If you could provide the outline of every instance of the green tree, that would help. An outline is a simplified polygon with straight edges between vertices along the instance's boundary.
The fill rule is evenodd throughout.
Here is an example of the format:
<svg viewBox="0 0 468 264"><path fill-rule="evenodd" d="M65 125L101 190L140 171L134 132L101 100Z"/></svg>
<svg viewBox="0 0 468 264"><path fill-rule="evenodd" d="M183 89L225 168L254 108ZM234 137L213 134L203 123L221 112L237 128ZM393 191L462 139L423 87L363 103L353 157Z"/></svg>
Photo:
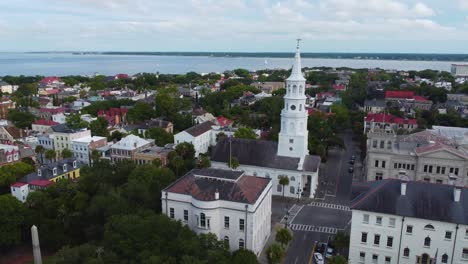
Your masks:
<svg viewBox="0 0 468 264"><path fill-rule="evenodd" d="M22 226L24 222L25 214L26 211L24 205L14 197L8 194L4 195L0 195L0 248L5 249L20 244L22 236Z"/></svg>
<svg viewBox="0 0 468 264"><path fill-rule="evenodd" d="M338 231L336 235L334 241L334 245L336 250L339 251L345 249L349 247L350 240L349 236L342 232L343 231Z"/></svg>
<svg viewBox="0 0 468 264"><path fill-rule="evenodd" d="M346 264L348 263L346 259L346 258L341 255L336 255L338 256L332 256L332 257L328 259L327 263L332 264Z"/></svg>
<svg viewBox="0 0 468 264"><path fill-rule="evenodd" d="M176 153L173 156L169 157L169 166L174 170L177 177L181 176L180 175L180 173L183 168L184 164L184 160L181 156ZM174 153L173 151L172 153Z"/></svg>
<svg viewBox="0 0 468 264"><path fill-rule="evenodd" d="M172 134L167 132L163 129L159 127L150 127L144 136L147 138L150 138L155 140L155 144L159 146L164 146L169 143L173 143L174 142L174 138Z"/></svg>
<svg viewBox="0 0 468 264"><path fill-rule="evenodd" d="M238 138L252 139L256 139L257 137L257 136L253 130L251 128L247 127L242 127L244 128L239 128L234 134L235 137Z"/></svg>
<svg viewBox="0 0 468 264"><path fill-rule="evenodd" d="M0 194L7 193L11 192L10 191L10 185L15 182L17 181L17 179L22 177L32 172L33 172L33 166L24 162L18 162L14 164L5 165L1 167L0 168Z"/></svg>
<svg viewBox="0 0 468 264"><path fill-rule="evenodd" d="M207 168L211 167L211 161L209 157L210 156L203 155L198 158L198 166L196 167L201 168Z"/></svg>
<svg viewBox="0 0 468 264"><path fill-rule="evenodd" d="M283 247L287 245L292 239L292 236L289 230L285 228L278 229L275 237L275 241L281 243L281 244Z"/></svg>
<svg viewBox="0 0 468 264"><path fill-rule="evenodd" d="M244 249L240 249L233 252L231 262L233 264L257 264L259 263L256 255L252 251Z"/></svg>
<svg viewBox="0 0 468 264"><path fill-rule="evenodd" d="M70 114L66 119L66 124L69 128L74 129L79 129L88 127L88 123L82 120L81 119L81 115L78 113L74 114Z"/></svg>
<svg viewBox="0 0 468 264"><path fill-rule="evenodd" d="M35 121L35 116L32 114L28 112L20 112L14 109L10 109L6 118L10 121L17 127L22 129L31 128L32 123Z"/></svg>
<svg viewBox="0 0 468 264"><path fill-rule="evenodd" d="M97 163L99 160L101 156L100 152L97 150L95 149L91 151L91 160L93 164Z"/></svg>
<svg viewBox="0 0 468 264"><path fill-rule="evenodd" d="M151 105L145 102L137 102L128 112L128 118L130 121L137 122L142 122L150 119L154 117L155 115L154 111Z"/></svg>
<svg viewBox="0 0 468 264"><path fill-rule="evenodd" d="M61 152L61 155L63 159L69 159L73 157L73 152L71 150L67 149L63 149Z"/></svg>
<svg viewBox="0 0 468 264"><path fill-rule="evenodd" d="M97 136L108 137L109 135L109 133L107 129L108 125L108 121L104 118L102 117L98 117L97 119L92 121L89 126L90 130L91 130L92 136Z"/></svg>
<svg viewBox="0 0 468 264"><path fill-rule="evenodd" d="M283 258L285 254L285 252L283 248L280 244L274 243L267 248L267 257L270 264L277 264L281 263Z"/></svg>
<svg viewBox="0 0 468 264"><path fill-rule="evenodd" d="M350 117L348 109L344 105L338 104L334 104L331 106L331 110L333 114L334 112L334 117L337 125L342 129L349 127L349 123Z"/></svg>
<svg viewBox="0 0 468 264"><path fill-rule="evenodd" d="M109 141L119 141L124 137L127 135L119 131L114 131L108 138Z"/></svg>
<svg viewBox="0 0 468 264"><path fill-rule="evenodd" d="M238 158L233 156L233 157L230 158L230 161L229 166L233 169L235 170L236 169L240 166L240 162L239 162Z"/></svg>
<svg viewBox="0 0 468 264"><path fill-rule="evenodd" d="M49 149L45 151L45 155L46 159L48 159L50 161L55 160L57 155L55 151L56 150L50 149Z"/></svg>
<svg viewBox="0 0 468 264"><path fill-rule="evenodd" d="M44 151L45 153L45 148L41 145L37 145L35 149L35 153L39 155L40 156L41 164L45 163L44 162L43 157Z"/></svg>
<svg viewBox="0 0 468 264"><path fill-rule="evenodd" d="M281 175L279 179L279 184L282 185L282 196L284 197L285 186L288 185L289 185L289 178L285 175Z"/></svg>

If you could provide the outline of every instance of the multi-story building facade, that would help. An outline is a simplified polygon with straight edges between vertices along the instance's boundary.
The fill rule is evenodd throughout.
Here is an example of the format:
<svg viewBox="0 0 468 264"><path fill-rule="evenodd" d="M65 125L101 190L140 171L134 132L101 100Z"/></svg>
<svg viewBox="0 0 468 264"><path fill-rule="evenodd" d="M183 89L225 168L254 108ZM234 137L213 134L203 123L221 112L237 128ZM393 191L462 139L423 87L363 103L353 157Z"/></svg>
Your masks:
<svg viewBox="0 0 468 264"><path fill-rule="evenodd" d="M152 147L141 150L135 153L134 152L133 160L134 160L136 164L141 165L146 164L150 164L157 159L161 162L161 166L166 166L168 162L168 156L171 151L174 149L156 146L152 146Z"/></svg>
<svg viewBox="0 0 468 264"><path fill-rule="evenodd" d="M468 77L468 64L452 64L451 67L451 72L453 76L458 77Z"/></svg>
<svg viewBox="0 0 468 264"><path fill-rule="evenodd" d="M134 155L138 152L145 149L152 147L154 144L154 140L144 139L134 135L128 135L120 140L120 141L110 146L110 156L112 162L117 162L126 160L130 160L134 159Z"/></svg>
<svg viewBox="0 0 468 264"><path fill-rule="evenodd" d="M195 152L195 156L202 154L207 152L211 142L211 132L212 128L215 124L210 121L206 121L206 122L193 126L185 130L174 135L174 143L177 144L183 143L185 142L190 143L194 146Z"/></svg>
<svg viewBox="0 0 468 264"><path fill-rule="evenodd" d="M251 176L246 175L243 171L238 171L214 169L194 169L162 191L162 212L172 219L178 220L197 233L212 233L227 244L232 251L245 248L250 250L259 255L268 239L271 227L271 212L272 190L271 180L267 178Z"/></svg>
<svg viewBox="0 0 468 264"><path fill-rule="evenodd" d="M411 109L430 110L432 106L432 101L422 96L415 95L413 91L397 91L387 90L385 93L385 100L386 104L388 104L399 107L405 109L405 111L409 111Z"/></svg>
<svg viewBox="0 0 468 264"><path fill-rule="evenodd" d="M72 150L72 145L73 141L80 138L91 137L91 131L86 129L75 130L69 128L65 124L61 124L52 127L53 133L52 135L54 140L54 149L60 157L62 151L65 149Z"/></svg>
<svg viewBox="0 0 468 264"><path fill-rule="evenodd" d="M40 120L37 120L32 123L32 130L41 133L51 133L53 132L52 127L56 125L59 125L59 123L52 120L38 119Z"/></svg>
<svg viewBox="0 0 468 264"><path fill-rule="evenodd" d="M407 135L395 135L393 130L374 129L368 133L367 150L367 156L365 162L365 170L369 181L391 178L414 180L422 180L430 182L443 183L448 183L451 179L456 178L459 183L464 185L468 185L468 156L467 152L468 132L468 128L455 128L445 127L445 129L438 127L439 129L427 130Z"/></svg>
<svg viewBox="0 0 468 264"><path fill-rule="evenodd" d="M396 131L399 130L406 132L410 132L418 128L417 119L411 119L398 117L391 114L385 113L381 113L375 114L369 113L364 119L364 134L367 134L370 130L375 128L386 129L391 129Z"/></svg>
<svg viewBox="0 0 468 264"><path fill-rule="evenodd" d="M8 114L9 110L14 109L16 105L16 103L10 99L5 98L1 98L3 99L0 99L0 119L6 119Z"/></svg>
<svg viewBox="0 0 468 264"><path fill-rule="evenodd" d="M349 264L364 263L388 264L407 263L422 263L426 264L439 263L463 263L468 262L468 221L463 213L468 210L468 190L450 185L434 184L423 182L409 182L391 179L381 181L369 182L365 185L362 192L352 201L352 219L350 239L349 258Z"/></svg>
<svg viewBox="0 0 468 264"><path fill-rule="evenodd" d="M19 147L14 145L10 145L0 144L0 167L1 165L10 164L18 161L21 159L20 154Z"/></svg>
<svg viewBox="0 0 468 264"><path fill-rule="evenodd" d="M45 188L60 180L64 179L68 179L72 180L76 179L80 177L80 168L82 164L73 159L63 160L58 162L52 163L47 164L37 169L37 171L29 174L21 178L10 186L10 190L12 195L22 202L25 202L27 198L29 193L35 190Z"/></svg>
<svg viewBox="0 0 468 264"><path fill-rule="evenodd" d="M107 138L105 137L95 136L92 136L88 137L84 137L76 139L72 141L72 149L71 149L74 155L75 159L82 163L89 165L91 164L91 154L93 150L103 147L107 145Z"/></svg>
<svg viewBox="0 0 468 264"><path fill-rule="evenodd" d="M40 145L44 147L46 149L54 149L54 139L52 135L48 134L43 134L45 135L41 135L37 136L37 144L35 145Z"/></svg>

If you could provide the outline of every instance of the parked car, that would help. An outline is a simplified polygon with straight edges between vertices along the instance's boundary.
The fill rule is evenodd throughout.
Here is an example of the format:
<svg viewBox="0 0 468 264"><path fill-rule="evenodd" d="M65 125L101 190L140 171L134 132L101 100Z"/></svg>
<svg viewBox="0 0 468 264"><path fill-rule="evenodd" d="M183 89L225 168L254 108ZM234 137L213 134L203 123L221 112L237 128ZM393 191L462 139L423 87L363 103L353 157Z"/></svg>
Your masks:
<svg viewBox="0 0 468 264"><path fill-rule="evenodd" d="M316 248L315 252L322 253L320 254L325 254L326 252L327 244L322 242L318 242Z"/></svg>
<svg viewBox="0 0 468 264"><path fill-rule="evenodd" d="M327 249L325 255L326 258L329 258L333 256L334 251L332 247L327 247Z"/></svg>
<svg viewBox="0 0 468 264"><path fill-rule="evenodd" d="M350 166L348 170L349 173L353 173L354 171L354 167L352 166Z"/></svg>
<svg viewBox="0 0 468 264"><path fill-rule="evenodd" d="M324 260L322 254L320 253L314 253L314 259L316 264L324 264Z"/></svg>

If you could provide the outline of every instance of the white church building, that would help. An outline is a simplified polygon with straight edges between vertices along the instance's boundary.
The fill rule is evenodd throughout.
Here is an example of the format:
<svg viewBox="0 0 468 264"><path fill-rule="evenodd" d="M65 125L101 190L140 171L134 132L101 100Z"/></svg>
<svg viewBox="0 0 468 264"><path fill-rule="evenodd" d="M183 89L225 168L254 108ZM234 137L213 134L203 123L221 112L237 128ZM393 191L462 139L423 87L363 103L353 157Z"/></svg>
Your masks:
<svg viewBox="0 0 468 264"><path fill-rule="evenodd" d="M286 87L287 91L284 97L284 108L281 113L281 128L278 142L271 141L233 138L225 138L220 140L212 152L211 161L211 166L215 168L229 168L230 157L236 157L240 164L237 170L245 171L249 175L271 178L273 186L273 195L283 195L283 186L279 184L279 178L284 177L289 177L289 185L285 186L284 195L297 198L301 196L313 198L317 187L320 162L320 156L309 155L308 144L308 132L307 127L308 113L305 107L306 102L305 89L306 81L301 71L301 58L298 44L291 75L286 81Z"/></svg>

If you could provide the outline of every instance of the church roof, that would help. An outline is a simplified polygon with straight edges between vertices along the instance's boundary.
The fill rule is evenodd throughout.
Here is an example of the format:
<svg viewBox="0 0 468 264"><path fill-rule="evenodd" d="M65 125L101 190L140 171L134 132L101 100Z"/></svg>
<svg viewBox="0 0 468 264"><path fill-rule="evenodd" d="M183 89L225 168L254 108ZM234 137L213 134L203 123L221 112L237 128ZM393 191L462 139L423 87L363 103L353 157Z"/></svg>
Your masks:
<svg viewBox="0 0 468 264"><path fill-rule="evenodd" d="M241 165L246 165L297 171L300 159L292 157L280 156L277 155L278 143L273 141L233 138L231 144L231 152L233 157L236 157ZM222 138L213 150L211 160L217 162L229 162L230 148L229 138ZM305 171L312 172L316 172L320 164L320 158L317 156L307 155L304 160L303 169Z"/></svg>

